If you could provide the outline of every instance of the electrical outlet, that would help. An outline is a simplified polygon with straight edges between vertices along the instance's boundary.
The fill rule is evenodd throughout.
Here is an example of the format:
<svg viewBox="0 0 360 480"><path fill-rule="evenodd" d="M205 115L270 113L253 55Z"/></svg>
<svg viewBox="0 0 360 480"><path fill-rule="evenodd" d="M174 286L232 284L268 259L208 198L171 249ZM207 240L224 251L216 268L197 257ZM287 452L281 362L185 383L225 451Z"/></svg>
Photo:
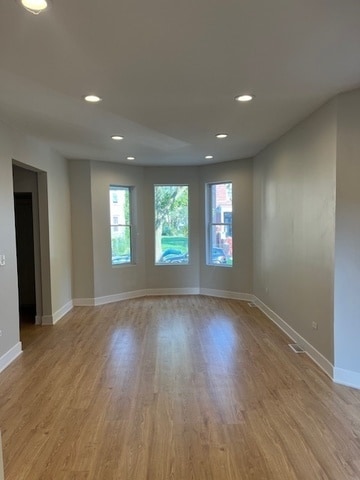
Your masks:
<svg viewBox="0 0 360 480"><path fill-rule="evenodd" d="M312 329L317 330L318 329L318 325L317 322L313 321L312 324Z"/></svg>
<svg viewBox="0 0 360 480"><path fill-rule="evenodd" d="M5 266L6 260L5 255L1 254L0 257L0 266Z"/></svg>

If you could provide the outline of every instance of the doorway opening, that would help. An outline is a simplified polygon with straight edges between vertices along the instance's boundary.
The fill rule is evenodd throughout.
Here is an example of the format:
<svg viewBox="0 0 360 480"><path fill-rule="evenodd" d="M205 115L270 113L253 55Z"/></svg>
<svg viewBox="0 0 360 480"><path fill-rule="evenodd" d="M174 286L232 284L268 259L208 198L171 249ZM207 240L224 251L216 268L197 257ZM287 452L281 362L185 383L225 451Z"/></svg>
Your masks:
<svg viewBox="0 0 360 480"><path fill-rule="evenodd" d="M18 283L19 305L20 327L26 324L36 324L36 318L35 262L34 245L34 222L32 192L26 192L24 193L14 193L15 220L16 240L17 261Z"/></svg>

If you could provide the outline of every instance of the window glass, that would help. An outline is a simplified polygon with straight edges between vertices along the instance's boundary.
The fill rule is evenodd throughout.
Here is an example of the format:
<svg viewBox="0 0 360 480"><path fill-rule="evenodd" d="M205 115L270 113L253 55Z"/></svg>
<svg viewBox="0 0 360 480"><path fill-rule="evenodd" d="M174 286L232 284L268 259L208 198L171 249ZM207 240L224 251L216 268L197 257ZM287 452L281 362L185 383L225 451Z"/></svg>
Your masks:
<svg viewBox="0 0 360 480"><path fill-rule="evenodd" d="M111 251L112 265L124 264L125 263L132 263L132 238L131 215L131 187L110 186L110 222L111 244Z"/></svg>
<svg viewBox="0 0 360 480"><path fill-rule="evenodd" d="M155 185L154 189L155 209L155 264L177 265L176 264L189 264L188 246L188 185Z"/></svg>
<svg viewBox="0 0 360 480"><path fill-rule="evenodd" d="M207 251L207 263L213 265L232 266L233 262L232 222L232 182L222 183L208 184L208 209L209 215Z"/></svg>

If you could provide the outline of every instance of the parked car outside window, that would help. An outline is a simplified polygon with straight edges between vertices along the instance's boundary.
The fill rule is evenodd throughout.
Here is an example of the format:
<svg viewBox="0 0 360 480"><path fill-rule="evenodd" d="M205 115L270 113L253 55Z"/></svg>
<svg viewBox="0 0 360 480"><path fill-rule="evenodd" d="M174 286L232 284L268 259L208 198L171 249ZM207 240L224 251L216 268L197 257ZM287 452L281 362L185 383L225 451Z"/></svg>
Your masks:
<svg viewBox="0 0 360 480"><path fill-rule="evenodd" d="M211 263L216 264L226 264L226 262L227 262L225 253L223 249L217 247L213 247L212 250L212 254Z"/></svg>
<svg viewBox="0 0 360 480"><path fill-rule="evenodd" d="M161 256L159 260L160 263L163 262L165 263L165 260L167 256L172 255L180 255L182 254L181 250L177 249L170 248L163 251Z"/></svg>
<svg viewBox="0 0 360 480"><path fill-rule="evenodd" d="M169 264L167 263L176 264L188 264L189 262L189 257L187 252L183 254L172 254L168 255L164 258L163 262Z"/></svg>

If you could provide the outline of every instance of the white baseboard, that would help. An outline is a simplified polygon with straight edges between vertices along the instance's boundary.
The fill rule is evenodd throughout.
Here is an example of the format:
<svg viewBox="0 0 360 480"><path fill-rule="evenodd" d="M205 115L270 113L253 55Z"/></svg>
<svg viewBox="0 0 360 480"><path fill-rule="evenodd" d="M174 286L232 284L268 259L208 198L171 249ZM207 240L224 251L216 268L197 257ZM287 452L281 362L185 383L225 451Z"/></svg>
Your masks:
<svg viewBox="0 0 360 480"><path fill-rule="evenodd" d="M254 299L254 295L245 293L241 293L229 291L227 291L212 289L201 288L200 291L201 295L217 297L236 300L252 302Z"/></svg>
<svg viewBox="0 0 360 480"><path fill-rule="evenodd" d="M97 306L129 299L151 296L184 295L203 295L233 299L247 301L253 301L254 297L252 294L246 294L242 293L211 289L200 289L196 287L191 287L187 288L169 288L147 289L111 295L102 297L90 298L77 298L73 300L73 306Z"/></svg>
<svg viewBox="0 0 360 480"><path fill-rule="evenodd" d="M151 289L147 289L146 292L146 296L165 296L170 295L168 296L175 295L198 295L199 293L199 288L195 287L194 288L190 287L188 288L171 288Z"/></svg>
<svg viewBox="0 0 360 480"><path fill-rule="evenodd" d="M332 379L334 380L334 368L332 364L306 340L290 326L283 319L264 304L261 300L254 296L254 302L259 309L274 323L295 342L299 344L310 358Z"/></svg>
<svg viewBox="0 0 360 480"><path fill-rule="evenodd" d="M74 307L83 306L95 306L95 299L93 298L75 298L74 300L73 298L73 303Z"/></svg>
<svg viewBox="0 0 360 480"><path fill-rule="evenodd" d="M101 297L91 298L77 298L73 300L73 306L98 306L130 299L136 298L143 297L147 295L146 290L139 290L135 291L115 294Z"/></svg>
<svg viewBox="0 0 360 480"><path fill-rule="evenodd" d="M199 294L199 288L171 288L165 289L147 289L115 294L107 296L92 298L78 298L73 300L73 306L98 306L130 299L139 298L149 296L174 295L186 295Z"/></svg>
<svg viewBox="0 0 360 480"><path fill-rule="evenodd" d="M346 386L358 389L360 389L360 373L335 367L334 370L334 376L333 378L336 383Z"/></svg>
<svg viewBox="0 0 360 480"><path fill-rule="evenodd" d="M22 353L22 346L21 342L19 342L13 346L10 350L0 357L0 372L1 372L8 366Z"/></svg>
<svg viewBox="0 0 360 480"><path fill-rule="evenodd" d="M41 318L41 325L48 326L54 325L53 316L54 315L43 315Z"/></svg>
<svg viewBox="0 0 360 480"><path fill-rule="evenodd" d="M72 309L74 305L73 301L69 301L67 304L62 307L57 311L51 315L46 315L42 316L41 324L44 325L54 325L60 320Z"/></svg>
<svg viewBox="0 0 360 480"><path fill-rule="evenodd" d="M116 302L120 301L125 300L142 297L146 295L146 290L138 290L136 291L128 292L111 295L108 296L98 297L94 299L94 305L97 306Z"/></svg>
<svg viewBox="0 0 360 480"><path fill-rule="evenodd" d="M70 311L72 310L73 306L73 301L69 301L69 302L53 314L53 324L55 324L62 318Z"/></svg>

